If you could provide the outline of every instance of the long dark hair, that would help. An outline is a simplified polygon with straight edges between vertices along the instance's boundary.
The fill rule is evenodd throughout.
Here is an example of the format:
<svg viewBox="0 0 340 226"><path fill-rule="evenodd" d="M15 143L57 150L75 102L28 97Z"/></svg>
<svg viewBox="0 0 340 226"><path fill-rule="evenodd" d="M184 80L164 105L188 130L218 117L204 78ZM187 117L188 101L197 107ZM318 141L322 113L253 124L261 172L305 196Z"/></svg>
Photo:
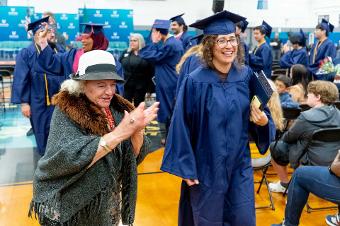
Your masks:
<svg viewBox="0 0 340 226"><path fill-rule="evenodd" d="M205 62L206 66L212 69L216 70L216 69L213 63L213 49L217 39L218 35L205 35L202 41L203 46L202 50L203 54L203 61ZM241 42L240 43L240 39L239 35L235 35L238 41L237 54L236 61L237 65L243 65L244 63L244 48Z"/></svg>
<svg viewBox="0 0 340 226"><path fill-rule="evenodd" d="M292 85L295 85L301 83L306 94L307 94L307 86L309 81L308 80L308 75L309 73L307 69L304 65L300 64L294 64L291 69Z"/></svg>
<svg viewBox="0 0 340 226"><path fill-rule="evenodd" d="M109 42L107 38L105 36L103 32L99 32L96 34L93 33L92 32L91 37L93 40L93 45L92 50L107 50Z"/></svg>

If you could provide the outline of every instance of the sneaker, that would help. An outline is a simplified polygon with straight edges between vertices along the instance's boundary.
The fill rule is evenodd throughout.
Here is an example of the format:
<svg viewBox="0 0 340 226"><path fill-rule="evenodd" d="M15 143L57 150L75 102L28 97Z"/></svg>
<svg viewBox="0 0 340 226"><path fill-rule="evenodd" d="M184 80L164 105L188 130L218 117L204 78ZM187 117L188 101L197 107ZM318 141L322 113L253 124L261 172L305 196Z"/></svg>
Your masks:
<svg viewBox="0 0 340 226"><path fill-rule="evenodd" d="M327 225L334 226L340 226L340 214L336 214L338 215L329 215L325 218Z"/></svg>
<svg viewBox="0 0 340 226"><path fill-rule="evenodd" d="M269 183L269 190L272 192L280 193L284 193L286 189L285 187L281 185L280 181L279 181L275 183Z"/></svg>

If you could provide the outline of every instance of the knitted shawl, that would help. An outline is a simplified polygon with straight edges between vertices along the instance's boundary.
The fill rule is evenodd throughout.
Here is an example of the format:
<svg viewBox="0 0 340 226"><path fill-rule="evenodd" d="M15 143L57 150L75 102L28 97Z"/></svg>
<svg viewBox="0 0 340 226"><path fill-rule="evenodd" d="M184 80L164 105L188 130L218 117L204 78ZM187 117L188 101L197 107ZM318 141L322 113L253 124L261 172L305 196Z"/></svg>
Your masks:
<svg viewBox="0 0 340 226"><path fill-rule="evenodd" d="M123 224L130 224L134 222L137 188L137 166L145 157L149 150L149 142L146 137L138 158L134 155L130 139L124 141L111 152L87 169L97 151L100 137L109 132L106 119L104 113L83 95L78 96L72 95L66 91L62 91L53 97L53 103L56 107L52 117L49 136L45 154L38 163L33 182L33 197L29 211L30 218L33 211L41 223L45 219L57 221L62 225L77 225L84 219L95 219L102 216L99 212L109 206L114 210L105 212L116 212L120 210ZM110 105L110 109L117 125L122 120L124 110L130 112L134 108L132 104L118 95L114 95ZM120 193L115 199L122 198L121 202L117 199L114 206L107 198ZM99 223L103 225L110 225L106 223ZM87 225L93 225L89 221Z"/></svg>

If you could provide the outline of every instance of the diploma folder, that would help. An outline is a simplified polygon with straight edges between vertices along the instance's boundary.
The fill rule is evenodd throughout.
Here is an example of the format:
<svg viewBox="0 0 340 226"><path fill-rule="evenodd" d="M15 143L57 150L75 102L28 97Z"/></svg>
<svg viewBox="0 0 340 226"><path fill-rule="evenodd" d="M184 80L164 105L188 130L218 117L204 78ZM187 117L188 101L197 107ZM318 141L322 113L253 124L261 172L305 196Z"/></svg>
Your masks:
<svg viewBox="0 0 340 226"><path fill-rule="evenodd" d="M251 103L253 106L253 104L257 107L259 107L262 111L264 107L268 102L273 93L273 89L272 89L270 84L267 79L263 71L261 70L259 73L255 72L254 73L255 77L254 82L255 80L254 88L255 86L255 91L254 96Z"/></svg>

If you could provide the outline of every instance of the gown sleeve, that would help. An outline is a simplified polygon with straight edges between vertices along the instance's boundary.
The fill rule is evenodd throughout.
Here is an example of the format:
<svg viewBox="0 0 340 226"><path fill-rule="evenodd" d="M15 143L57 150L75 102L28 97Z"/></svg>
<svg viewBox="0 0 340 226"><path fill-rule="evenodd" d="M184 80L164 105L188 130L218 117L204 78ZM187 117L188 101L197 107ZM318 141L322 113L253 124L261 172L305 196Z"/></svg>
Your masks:
<svg viewBox="0 0 340 226"><path fill-rule="evenodd" d="M193 98L195 95L194 90L193 83L189 76L183 80L183 84L180 89L177 99L170 126L165 149L161 170L185 179L198 179L197 173L196 162L191 140L192 130L193 107L194 103Z"/></svg>
<svg viewBox="0 0 340 226"><path fill-rule="evenodd" d="M51 74L57 75L64 76L64 69L67 68L67 71L72 71L71 69L73 64L74 58L76 51L76 49L72 49L69 51L62 53L54 53L53 49L49 46L48 46L39 54L38 59L39 64L43 69L43 70Z"/></svg>
<svg viewBox="0 0 340 226"><path fill-rule="evenodd" d="M269 108L266 105L263 110L268 118L268 124L264 126L260 126L255 124L251 122L249 124L249 130L250 134L254 140L256 145L258 149L261 154L265 154L267 151L271 142L275 140L275 138L276 128L271 116ZM254 94L255 96L254 89L255 91L254 83L255 76L251 71L250 84L250 97L252 98Z"/></svg>
<svg viewBox="0 0 340 226"><path fill-rule="evenodd" d="M28 103L30 102L30 69L28 56L27 49L22 49L18 54L16 58L16 65L15 67L13 80L12 91L11 102L15 104Z"/></svg>
<svg viewBox="0 0 340 226"><path fill-rule="evenodd" d="M160 62L167 58L167 57L171 55L172 50L170 46L166 44L156 43L150 43L142 49L140 50L139 55L141 57L144 59L154 63Z"/></svg>
<svg viewBox="0 0 340 226"><path fill-rule="evenodd" d="M250 65L254 66L261 69L265 68L266 63L267 59L269 59L271 54L272 54L269 48L263 48L262 46L260 56L256 56L255 54L250 54L249 57L250 61Z"/></svg>

